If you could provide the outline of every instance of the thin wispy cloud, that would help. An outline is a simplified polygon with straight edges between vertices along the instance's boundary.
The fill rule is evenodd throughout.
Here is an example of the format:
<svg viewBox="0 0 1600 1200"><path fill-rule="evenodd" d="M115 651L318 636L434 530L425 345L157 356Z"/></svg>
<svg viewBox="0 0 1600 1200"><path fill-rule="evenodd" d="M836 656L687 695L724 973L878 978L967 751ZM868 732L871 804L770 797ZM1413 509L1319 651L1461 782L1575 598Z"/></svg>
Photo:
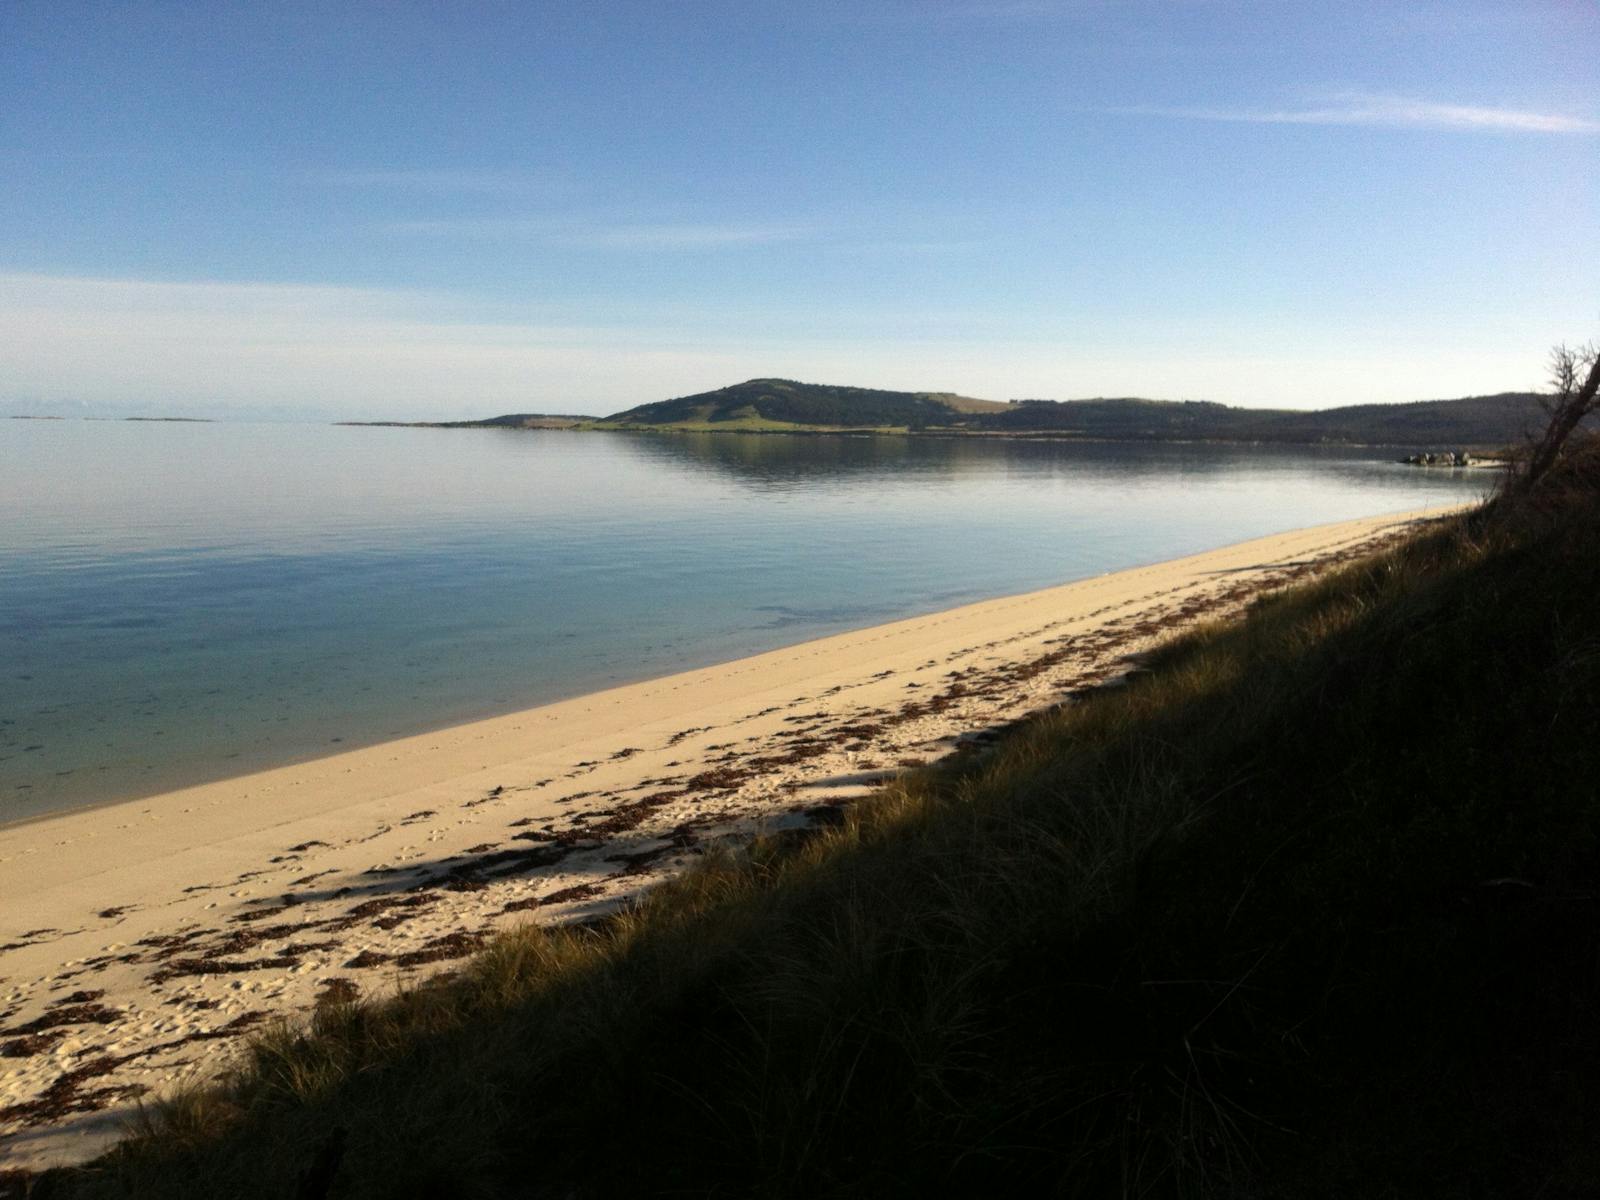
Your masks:
<svg viewBox="0 0 1600 1200"><path fill-rule="evenodd" d="M444 169L379 169L375 170L347 170L316 172L313 177L317 182L337 187L437 193L496 194L551 190L561 186L553 181L524 174L490 170Z"/></svg>
<svg viewBox="0 0 1600 1200"><path fill-rule="evenodd" d="M994 244L988 239L928 239L924 240L889 240L851 243L847 248L850 253L859 253L915 256L959 254L986 249Z"/></svg>
<svg viewBox="0 0 1600 1200"><path fill-rule="evenodd" d="M376 232L388 235L407 236L481 238L546 238L552 235L552 222L542 219L507 218L471 218L461 219L445 218L441 219L406 219L381 222L373 227Z"/></svg>
<svg viewBox="0 0 1600 1200"><path fill-rule="evenodd" d="M40 276L0 272L0 344L8 347L5 372L0 373L0 408L60 412L88 396L103 404L151 404L212 413L243 405L297 404L339 415L476 415L544 402L574 411L609 411L648 397L697 391L709 379L732 379L757 374L723 347L688 344L660 325L608 325L505 319L468 311L453 294L315 285L161 281Z"/></svg>
<svg viewBox="0 0 1600 1200"><path fill-rule="evenodd" d="M0 270L0 312L72 313L96 320L114 314L142 313L243 314L262 319L321 319L335 315L346 318L388 317L425 308L435 311L460 301L447 293L400 289L318 284L265 282L182 281L54 275Z"/></svg>
<svg viewBox="0 0 1600 1200"><path fill-rule="evenodd" d="M1207 121L1264 124L1350 126L1581 135L1600 133L1600 121L1573 115L1494 106L1457 104L1404 96L1347 92L1334 95L1324 102L1308 107L1273 109L1197 106L1133 106L1101 110L1126 115L1151 116Z"/></svg>
<svg viewBox="0 0 1600 1200"><path fill-rule="evenodd" d="M376 228L388 235L493 239L527 239L576 248L658 250L687 250L758 245L797 240L807 235L807 230L792 226L724 224L625 224L579 228L545 218L467 218L387 221Z"/></svg>
<svg viewBox="0 0 1600 1200"><path fill-rule="evenodd" d="M573 234L561 239L571 245L605 248L684 249L761 244L792 241L804 236L804 231L797 228L777 226L706 225L623 225L609 228Z"/></svg>

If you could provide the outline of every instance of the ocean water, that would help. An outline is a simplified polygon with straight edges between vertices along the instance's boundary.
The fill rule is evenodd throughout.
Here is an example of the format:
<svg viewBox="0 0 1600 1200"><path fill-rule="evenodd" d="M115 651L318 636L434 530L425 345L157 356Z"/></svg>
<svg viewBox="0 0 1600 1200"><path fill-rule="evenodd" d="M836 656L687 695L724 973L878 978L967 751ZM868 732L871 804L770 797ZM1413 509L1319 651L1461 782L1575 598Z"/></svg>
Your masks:
<svg viewBox="0 0 1600 1200"><path fill-rule="evenodd" d="M1401 467L1390 452L933 439L633 434L275 425L0 420L0 822L139 795L435 728L857 627L1171 557L1291 527L1454 502L1482 493L1489 475Z"/></svg>

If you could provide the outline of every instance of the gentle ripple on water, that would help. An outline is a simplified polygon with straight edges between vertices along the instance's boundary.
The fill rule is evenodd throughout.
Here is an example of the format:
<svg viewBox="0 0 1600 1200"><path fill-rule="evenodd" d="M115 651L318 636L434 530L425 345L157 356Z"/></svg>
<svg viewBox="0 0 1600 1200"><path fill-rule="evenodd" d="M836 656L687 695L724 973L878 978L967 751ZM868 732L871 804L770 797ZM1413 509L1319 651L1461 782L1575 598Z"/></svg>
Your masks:
<svg viewBox="0 0 1600 1200"><path fill-rule="evenodd" d="M140 794L483 716L850 628L1191 552L1285 528L1462 500L1484 490L1484 476L1398 467L1394 454L1204 446L1147 446L929 439L429 430L278 425L3 421L0 432L0 821Z"/></svg>

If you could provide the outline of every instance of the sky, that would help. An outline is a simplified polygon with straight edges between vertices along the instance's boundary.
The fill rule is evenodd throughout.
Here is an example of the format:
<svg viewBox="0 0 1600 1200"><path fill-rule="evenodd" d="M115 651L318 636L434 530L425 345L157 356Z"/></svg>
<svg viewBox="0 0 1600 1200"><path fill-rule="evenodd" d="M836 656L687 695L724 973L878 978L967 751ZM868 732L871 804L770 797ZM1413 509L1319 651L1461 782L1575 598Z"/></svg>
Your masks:
<svg viewBox="0 0 1600 1200"><path fill-rule="evenodd" d="M1045 0L874 0L527 3L103 3L0 2L0 411L424 420L523 411L600 413L761 376L1009 399L1133 395L1300 408L1542 387L1550 346L1600 336L1600 6L1590 0L1542 3L1049 2Z"/></svg>

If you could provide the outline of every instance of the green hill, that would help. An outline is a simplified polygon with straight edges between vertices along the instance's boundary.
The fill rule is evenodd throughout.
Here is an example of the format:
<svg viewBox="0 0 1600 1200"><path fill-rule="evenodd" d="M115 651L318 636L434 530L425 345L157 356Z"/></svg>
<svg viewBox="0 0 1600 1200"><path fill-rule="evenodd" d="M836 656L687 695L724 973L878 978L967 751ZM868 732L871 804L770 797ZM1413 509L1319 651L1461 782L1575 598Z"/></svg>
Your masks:
<svg viewBox="0 0 1600 1200"><path fill-rule="evenodd" d="M811 427L834 428L886 428L969 427L977 416L1005 411L1005 404L942 393L893 391L807 383L778 379L755 379L713 391L646 404L605 418L604 424L631 427L782 428Z"/></svg>

